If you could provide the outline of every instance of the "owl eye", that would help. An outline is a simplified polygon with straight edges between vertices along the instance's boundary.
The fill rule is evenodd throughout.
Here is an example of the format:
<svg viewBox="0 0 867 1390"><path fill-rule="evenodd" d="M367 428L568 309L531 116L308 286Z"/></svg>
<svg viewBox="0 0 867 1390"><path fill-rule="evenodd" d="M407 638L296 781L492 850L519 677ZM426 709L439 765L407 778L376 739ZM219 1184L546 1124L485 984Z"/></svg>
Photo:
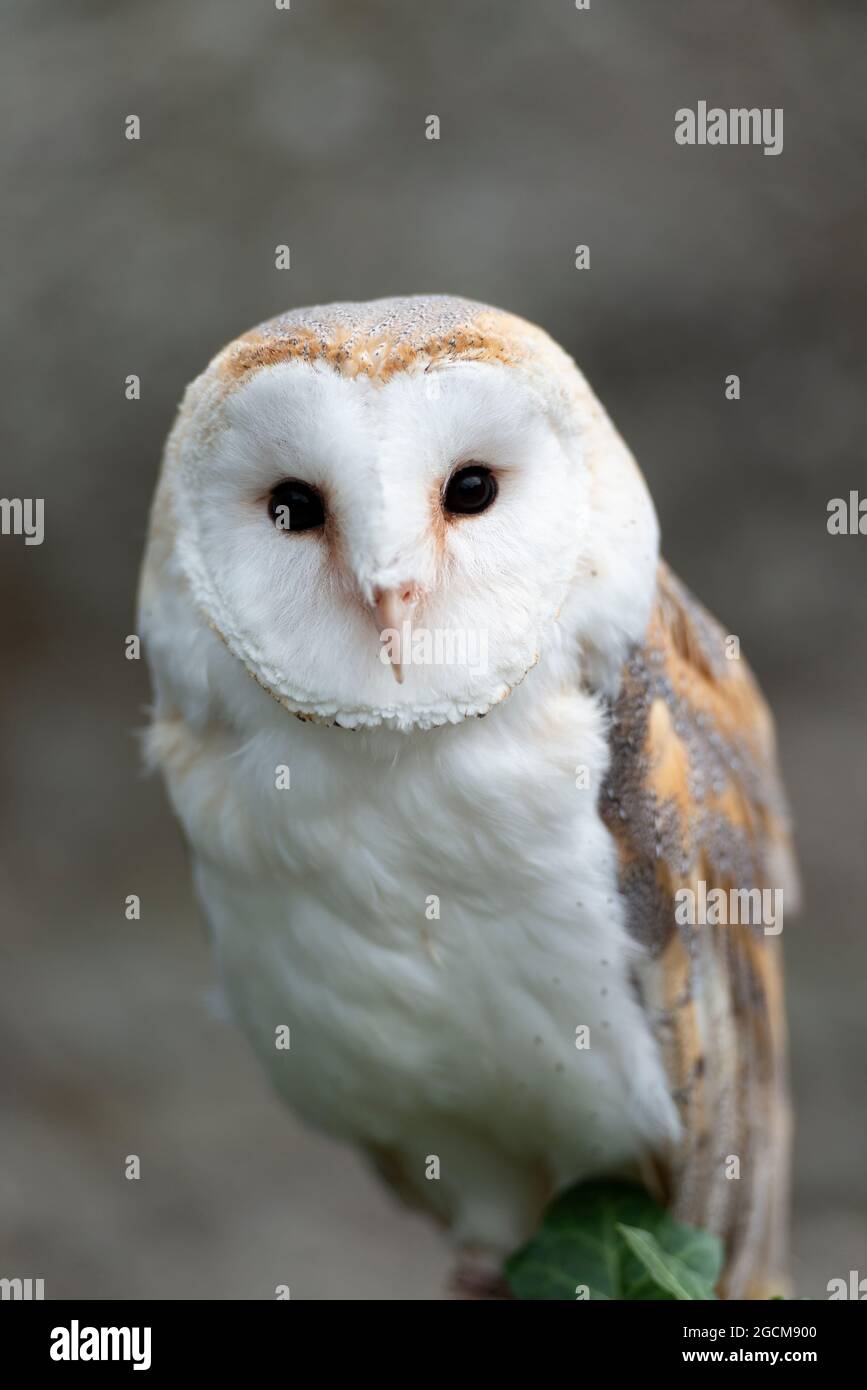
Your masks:
<svg viewBox="0 0 867 1390"><path fill-rule="evenodd" d="M321 527L325 520L325 511L322 498L316 490L305 483L295 480L286 480L277 485L271 492L268 503L268 512L277 530L299 532Z"/></svg>
<svg viewBox="0 0 867 1390"><path fill-rule="evenodd" d="M496 499L498 488L495 477L487 467L481 464L471 463L456 470L447 483L443 496L443 507L448 512L461 515L476 515L486 510Z"/></svg>

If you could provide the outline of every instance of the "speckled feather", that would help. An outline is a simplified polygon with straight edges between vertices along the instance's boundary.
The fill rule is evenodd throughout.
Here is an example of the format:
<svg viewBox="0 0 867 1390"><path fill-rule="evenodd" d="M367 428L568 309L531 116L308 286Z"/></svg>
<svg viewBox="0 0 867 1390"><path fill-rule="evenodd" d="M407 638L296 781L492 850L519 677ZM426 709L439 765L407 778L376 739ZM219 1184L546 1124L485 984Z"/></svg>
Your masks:
<svg viewBox="0 0 867 1390"><path fill-rule="evenodd" d="M493 308L459 298L439 296L410 296L359 303L341 303L302 308L274 317L245 334L233 344L224 366L233 377L294 357L322 362L348 376L365 375L383 384L398 371L411 367L416 370L444 357L513 362L521 354L517 319Z"/></svg>
<svg viewBox="0 0 867 1390"><path fill-rule="evenodd" d="M645 644L630 658L611 718L612 767L600 808L620 850L621 888L629 907L629 927L650 953L637 981L654 1026L683 1124L683 1140L677 1153L660 1157L664 1192L682 1219L720 1232L728 1246L724 1288L729 1297L765 1297L784 1288L789 1123L781 953L778 939L749 926L676 926L674 893L704 880L708 888L783 888L786 911L796 908L798 891L783 794L777 775L771 717L745 661L725 659L725 632L661 564L657 602ZM725 1176L728 1156L740 1159L740 1178Z"/></svg>

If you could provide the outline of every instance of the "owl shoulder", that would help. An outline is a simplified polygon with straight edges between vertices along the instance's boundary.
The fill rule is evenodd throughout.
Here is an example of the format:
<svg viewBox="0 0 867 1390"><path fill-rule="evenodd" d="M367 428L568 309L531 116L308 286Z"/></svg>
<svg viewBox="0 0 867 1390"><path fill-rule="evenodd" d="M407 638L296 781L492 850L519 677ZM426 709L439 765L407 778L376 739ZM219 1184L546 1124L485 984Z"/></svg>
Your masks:
<svg viewBox="0 0 867 1390"><path fill-rule="evenodd" d="M786 891L787 907L795 907L797 881L785 799L777 767L774 726L770 711L734 635L726 632L664 564L659 565L655 603L646 636L625 664L620 691L609 712L610 770L601 800L601 814L618 844L622 887L632 907L630 924L634 933L652 948L663 948L674 926L673 904L678 892L699 888L748 889L778 886Z"/></svg>

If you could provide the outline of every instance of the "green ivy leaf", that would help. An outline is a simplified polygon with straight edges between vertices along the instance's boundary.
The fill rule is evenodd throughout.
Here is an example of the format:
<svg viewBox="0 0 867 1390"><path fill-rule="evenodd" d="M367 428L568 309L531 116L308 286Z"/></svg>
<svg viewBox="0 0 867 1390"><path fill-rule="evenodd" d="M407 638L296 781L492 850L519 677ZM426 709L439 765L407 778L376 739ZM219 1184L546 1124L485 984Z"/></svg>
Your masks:
<svg viewBox="0 0 867 1390"><path fill-rule="evenodd" d="M680 1258L662 1247L656 1237L644 1230L618 1223L616 1229L626 1242L632 1253L657 1287L670 1295L672 1299L680 1301L708 1300L715 1297L713 1289Z"/></svg>
<svg viewBox="0 0 867 1390"><path fill-rule="evenodd" d="M554 1200L545 1213L541 1227L530 1241L507 1260L504 1274L513 1293L521 1300L575 1300L579 1286L586 1286L592 1300L712 1299L722 1263L722 1243L713 1235L678 1223L642 1189L625 1183L591 1182L577 1185Z"/></svg>

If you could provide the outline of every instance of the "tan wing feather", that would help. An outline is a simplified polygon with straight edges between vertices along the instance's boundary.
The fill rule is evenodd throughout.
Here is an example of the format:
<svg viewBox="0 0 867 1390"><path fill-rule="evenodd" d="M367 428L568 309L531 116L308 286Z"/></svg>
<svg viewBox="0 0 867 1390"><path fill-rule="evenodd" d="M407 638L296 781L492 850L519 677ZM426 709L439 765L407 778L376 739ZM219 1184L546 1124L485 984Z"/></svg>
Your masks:
<svg viewBox="0 0 867 1390"><path fill-rule="evenodd" d="M683 1139L675 1152L652 1157L656 1178L680 1219L718 1231L726 1242L726 1265L721 1291L728 1297L766 1297L785 1288L789 1129L784 1005L780 940L753 926L680 926L675 921L675 894L680 888L765 889L782 888L784 913L796 907L797 883L784 800L777 773L772 718L745 661L726 659L726 634L662 564L656 605L644 646L627 663L622 691L612 713L612 769L601 812L620 847L621 877L632 933L650 949L638 983L660 1044L670 1083L683 1123ZM727 1176L733 1157L739 1160L740 1177Z"/></svg>

